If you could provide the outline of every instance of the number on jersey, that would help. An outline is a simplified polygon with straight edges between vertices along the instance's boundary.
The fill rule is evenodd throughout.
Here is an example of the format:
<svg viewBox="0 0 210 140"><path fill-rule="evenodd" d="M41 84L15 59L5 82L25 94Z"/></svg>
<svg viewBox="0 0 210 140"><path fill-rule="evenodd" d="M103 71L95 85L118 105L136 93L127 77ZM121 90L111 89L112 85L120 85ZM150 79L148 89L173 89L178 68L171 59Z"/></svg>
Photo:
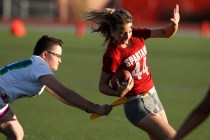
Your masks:
<svg viewBox="0 0 210 140"><path fill-rule="evenodd" d="M135 68L132 72L132 76L134 77L138 77L136 78L140 80L142 78L142 74L146 74L149 75L147 63L146 65L146 57L147 56L143 57L143 66L141 70L140 67L141 66L139 60L136 64L136 67Z"/></svg>

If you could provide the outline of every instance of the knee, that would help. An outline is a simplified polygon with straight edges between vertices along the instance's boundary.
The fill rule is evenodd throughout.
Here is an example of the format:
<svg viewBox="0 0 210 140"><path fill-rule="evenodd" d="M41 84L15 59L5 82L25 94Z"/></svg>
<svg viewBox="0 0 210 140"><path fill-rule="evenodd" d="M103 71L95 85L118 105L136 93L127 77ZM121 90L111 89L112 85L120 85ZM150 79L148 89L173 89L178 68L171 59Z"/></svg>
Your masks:
<svg viewBox="0 0 210 140"><path fill-rule="evenodd" d="M22 140L24 136L24 132L21 126L20 125L16 125L14 126L10 124L8 125L7 126L3 131L3 132L7 138L7 139L16 140Z"/></svg>
<svg viewBox="0 0 210 140"><path fill-rule="evenodd" d="M1 132L8 138L6 139L17 140L22 140L24 136L24 132L22 127L18 121L15 115L10 108L0 119L0 132Z"/></svg>
<svg viewBox="0 0 210 140"><path fill-rule="evenodd" d="M18 140L22 140L24 137L24 132L22 128L18 133L18 135L16 136Z"/></svg>
<svg viewBox="0 0 210 140"><path fill-rule="evenodd" d="M15 139L16 140L22 140L24 136L24 132L22 128L23 127L19 128L16 132L17 133L13 133L15 134L13 135Z"/></svg>
<svg viewBox="0 0 210 140"><path fill-rule="evenodd" d="M22 130L18 130L20 131L13 132L8 135L7 134L7 139L16 140L23 140L24 135L24 131Z"/></svg>

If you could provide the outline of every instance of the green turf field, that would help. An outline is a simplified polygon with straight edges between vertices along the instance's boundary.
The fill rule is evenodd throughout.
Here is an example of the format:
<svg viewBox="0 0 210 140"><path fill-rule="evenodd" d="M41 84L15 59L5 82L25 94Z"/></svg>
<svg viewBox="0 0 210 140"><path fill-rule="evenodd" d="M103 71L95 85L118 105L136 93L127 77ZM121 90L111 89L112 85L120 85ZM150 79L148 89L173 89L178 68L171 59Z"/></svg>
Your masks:
<svg viewBox="0 0 210 140"><path fill-rule="evenodd" d="M157 91L164 106L170 123L176 129L179 127L183 120L189 113L200 101L204 96L207 89L210 84L210 39L202 39L198 37L193 37L175 36L174 38L166 39L151 39L146 42L149 59L149 66L153 76ZM147 140L148 138L144 132L136 128L129 123L124 116L122 106L114 108L109 116L99 118L93 121L89 121L89 115L77 109L64 105L46 93L44 93L39 97L16 100L11 106L17 116L25 131L25 140L126 140L130 139L135 140ZM38 38L45 34L57 37L63 40L65 46L63 50L62 64L60 65L59 70L55 73L60 81L68 87L78 92L83 96L94 102L102 104L111 102L117 98L110 97L100 94L98 90L98 84L101 67L102 55L105 48L101 46L103 39L95 34L88 34L82 39L77 39L73 34L66 32L29 32L27 36L23 38L15 38L5 31L0 31L0 59L1 57L0 66L1 67L8 63L18 60L26 59L31 56L33 48ZM210 139L210 135L209 131L210 125L210 119L209 119L187 137L186 140L205 140ZM4 139L1 134L0 139Z"/></svg>

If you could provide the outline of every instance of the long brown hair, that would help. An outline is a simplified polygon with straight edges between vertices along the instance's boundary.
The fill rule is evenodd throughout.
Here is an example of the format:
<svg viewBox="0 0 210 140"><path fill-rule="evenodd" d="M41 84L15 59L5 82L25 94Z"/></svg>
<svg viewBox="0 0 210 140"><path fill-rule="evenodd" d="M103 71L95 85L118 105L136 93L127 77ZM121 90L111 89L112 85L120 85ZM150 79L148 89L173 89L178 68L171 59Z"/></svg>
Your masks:
<svg viewBox="0 0 210 140"><path fill-rule="evenodd" d="M92 28L92 32L97 32L101 34L105 39L103 45L107 44L112 37L111 30L116 30L117 24L124 24L128 23L133 22L133 16L127 11L123 9L116 9L110 8L106 8L102 10L94 10L87 12L83 14L83 19L87 21L90 21L98 25L96 28Z"/></svg>

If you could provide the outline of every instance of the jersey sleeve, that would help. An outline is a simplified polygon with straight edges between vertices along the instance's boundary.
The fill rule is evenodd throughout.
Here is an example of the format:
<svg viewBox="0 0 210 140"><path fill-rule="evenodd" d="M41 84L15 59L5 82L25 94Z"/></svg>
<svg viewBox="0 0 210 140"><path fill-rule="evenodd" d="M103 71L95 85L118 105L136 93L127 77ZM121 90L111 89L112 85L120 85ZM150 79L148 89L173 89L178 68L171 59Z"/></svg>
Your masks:
<svg viewBox="0 0 210 140"><path fill-rule="evenodd" d="M140 38L144 38L145 41L147 39L150 38L151 34L151 30L144 28L133 28L132 32L132 36Z"/></svg>
<svg viewBox="0 0 210 140"><path fill-rule="evenodd" d="M31 72L32 79L34 79L38 80L39 77L44 75L53 74L53 73L49 68L47 64L43 62L38 62L33 68Z"/></svg>
<svg viewBox="0 0 210 140"><path fill-rule="evenodd" d="M110 56L106 55L104 55L103 58L103 62L102 71L109 73L115 73L116 72L119 65L119 62L117 60Z"/></svg>

